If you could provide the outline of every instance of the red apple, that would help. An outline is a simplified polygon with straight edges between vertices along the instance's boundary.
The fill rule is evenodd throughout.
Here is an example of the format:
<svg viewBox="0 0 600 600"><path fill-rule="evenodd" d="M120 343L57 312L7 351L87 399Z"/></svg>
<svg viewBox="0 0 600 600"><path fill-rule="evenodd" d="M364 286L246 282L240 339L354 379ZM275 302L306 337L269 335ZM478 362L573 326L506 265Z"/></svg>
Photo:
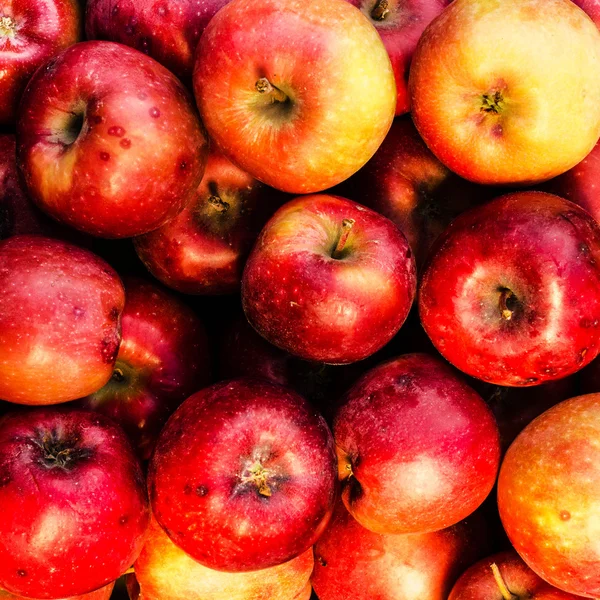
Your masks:
<svg viewBox="0 0 600 600"><path fill-rule="evenodd" d="M550 584L570 593L597 599L600 595L600 572L597 567L600 560L598 505L600 498L600 393L575 397L561 403L545 412L526 427L509 448L501 468L498 484L498 505L503 525L513 546L531 569Z"/></svg>
<svg viewBox="0 0 600 600"><path fill-rule="evenodd" d="M454 0L428 27L422 35L413 58L410 74L412 115L418 130L433 153L449 168L466 179L485 184L531 184L549 179L572 168L590 152L600 137L600 79L597 72L600 59L600 32L590 18L570 0L504 0L500 2L483 2L479 0Z"/></svg>
<svg viewBox="0 0 600 600"><path fill-rule="evenodd" d="M297 198L281 207L263 229L246 265L242 282L242 296L244 311L251 325L271 343L306 360L336 364L348 363L364 359L384 346L398 331L406 318L414 298L416 282L415 261L405 237L391 221L369 209L340 197L328 195L314 195Z"/></svg>
<svg viewBox="0 0 600 600"><path fill-rule="evenodd" d="M597 26L600 27L600 0L573 0L575 4L585 11L592 19Z"/></svg>
<svg viewBox="0 0 600 600"><path fill-rule="evenodd" d="M88 0L86 8L86 32L88 40L99 39L109 40L130 46L152 57L182 79L191 81L194 61L194 53L201 35L212 17L229 0L163 0L159 2L153 0Z"/></svg>
<svg viewBox="0 0 600 600"><path fill-rule="evenodd" d="M29 192L35 202L53 217L90 234L114 238L138 235L157 228L178 214L193 196L203 174L207 145L203 130L188 94L180 82L160 64L139 52L112 42L84 42L71 47L56 56L32 78L23 96L17 128L18 157Z"/></svg>
<svg viewBox="0 0 600 600"><path fill-rule="evenodd" d="M451 592L448 600L578 600L579 597L557 589L550 585L532 572L514 551L505 551L482 560L471 567L458 579Z"/></svg>
<svg viewBox="0 0 600 600"><path fill-rule="evenodd" d="M149 518L148 503L143 473L126 437L119 427L107 418L92 412L39 409L5 415L0 421L0 513L4 516L0 522L0 587L14 594L32 598L60 598L85 594L115 580L134 562L141 550Z"/></svg>
<svg viewBox="0 0 600 600"><path fill-rule="evenodd" d="M229 158L254 177L278 189L295 194L321 191L339 183L355 172L371 157L383 140L392 123L396 102L394 75L387 52L376 30L362 13L344 0L234 0L222 8L209 23L198 44L193 80L196 100L210 136Z"/></svg>
<svg viewBox="0 0 600 600"><path fill-rule="evenodd" d="M497 385L512 386L528 386L562 378L575 372L593 360L600 350L600 228L584 210L567 200L541 192L522 192L507 195L460 215L437 241L424 272L419 293L419 307L423 326L440 353L455 366L472 376Z"/></svg>
<svg viewBox="0 0 600 600"><path fill-rule="evenodd" d="M58 52L76 43L80 39L82 26L81 19L81 10L76 0L5 0L0 8L0 67L2 74L0 81L0 126L12 126L15 120L20 99L29 79L37 69Z"/></svg>
<svg viewBox="0 0 600 600"><path fill-rule="evenodd" d="M153 513L174 543L200 563L213 569L234 572L264 569L286 562L306 551L321 534L331 515L336 489L336 464L333 438L323 418L299 395L280 386L256 379L241 379L214 385L192 396L184 402L167 423L158 441L149 469L149 487Z"/></svg>
<svg viewBox="0 0 600 600"><path fill-rule="evenodd" d="M13 236L0 243L0 398L20 404L53 404L75 399L93 393L103 386L111 377L121 338L120 319L125 300L123 286L116 272L105 262L90 252L68 243L43 236Z"/></svg>
<svg viewBox="0 0 600 600"><path fill-rule="evenodd" d="M86 594L75 596L65 599L66 600L110 600L113 588L114 588L114 582L113 582L99 589ZM30 600L22 596L16 596L6 591L0 590L0 600Z"/></svg>
<svg viewBox="0 0 600 600"><path fill-rule="evenodd" d="M238 292L245 260L263 225L281 202L275 192L234 165L217 150L211 149L204 176L195 197L178 216L158 229L134 240L136 251L151 273L166 285L184 293L193 294L224 294Z"/></svg>
<svg viewBox="0 0 600 600"><path fill-rule="evenodd" d="M207 384L210 379L210 360L207 337L203 324L192 310L180 300L159 288L140 279L125 279L126 301L122 317L122 339L111 380L103 387L78 403L91 410L95 410L111 417L123 427L142 459L149 459L159 433L170 415L184 399Z"/></svg>

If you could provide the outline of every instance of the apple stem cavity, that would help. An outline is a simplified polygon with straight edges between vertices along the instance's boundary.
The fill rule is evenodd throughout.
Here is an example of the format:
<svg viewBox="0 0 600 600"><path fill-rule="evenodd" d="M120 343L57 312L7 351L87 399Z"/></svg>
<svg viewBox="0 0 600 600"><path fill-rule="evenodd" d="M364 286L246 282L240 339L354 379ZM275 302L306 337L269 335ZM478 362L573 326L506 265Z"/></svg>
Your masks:
<svg viewBox="0 0 600 600"><path fill-rule="evenodd" d="M506 584L498 567L494 562L490 566L495 580L498 587L504 600L514 600L519 597L511 593Z"/></svg>
<svg viewBox="0 0 600 600"><path fill-rule="evenodd" d="M115 368L112 375L112 379L117 382L121 383L125 380L125 376L123 371L119 368Z"/></svg>
<svg viewBox="0 0 600 600"><path fill-rule="evenodd" d="M506 288L501 288L500 295L499 304L502 318L507 321L511 320L513 316L518 304L518 300L516 296L510 289Z"/></svg>
<svg viewBox="0 0 600 600"><path fill-rule="evenodd" d="M389 13L389 4L388 0L378 0L371 12L371 16L373 20L379 21L383 21Z"/></svg>
<svg viewBox="0 0 600 600"><path fill-rule="evenodd" d="M15 21L11 18L7 16L0 17L0 37L5 37L14 38L16 31L16 25Z"/></svg>
<svg viewBox="0 0 600 600"><path fill-rule="evenodd" d="M242 476L242 481L245 483L250 483L256 486L259 494L264 497L271 497L272 493L271 489L268 483L269 471L263 467L263 465L257 461L246 469L246 471Z"/></svg>
<svg viewBox="0 0 600 600"><path fill-rule="evenodd" d="M229 203L222 200L219 196L215 195L211 195L208 199L208 203L217 211L220 213L226 212L230 207Z"/></svg>
<svg viewBox="0 0 600 600"><path fill-rule="evenodd" d="M256 81L255 87L257 91L261 94L267 94L270 98L272 103L284 103L288 100L288 96L284 92L278 88L272 85L268 79L263 77Z"/></svg>
<svg viewBox="0 0 600 600"><path fill-rule="evenodd" d="M342 253L345 247L352 228L355 223L355 219L344 219L342 223L340 236L332 254L332 258L337 259L342 258Z"/></svg>
<svg viewBox="0 0 600 600"><path fill-rule="evenodd" d="M504 107L504 101L502 93L499 90L494 92L487 93L482 96L481 112L484 112L498 114L501 112Z"/></svg>

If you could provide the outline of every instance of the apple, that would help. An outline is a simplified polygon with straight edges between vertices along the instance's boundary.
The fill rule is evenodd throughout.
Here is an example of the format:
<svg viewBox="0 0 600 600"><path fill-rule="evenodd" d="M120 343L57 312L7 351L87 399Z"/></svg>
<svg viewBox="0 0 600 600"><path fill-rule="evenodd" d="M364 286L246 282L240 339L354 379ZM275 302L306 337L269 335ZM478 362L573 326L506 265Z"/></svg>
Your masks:
<svg viewBox="0 0 600 600"><path fill-rule="evenodd" d="M575 4L585 11L591 18L598 27L600 27L600 0L573 0Z"/></svg>
<svg viewBox="0 0 600 600"><path fill-rule="evenodd" d="M182 80L191 81L194 62L194 53L201 35L212 17L229 0L164 0L160 2L153 0L87 0L85 26L87 38L91 40L98 39L109 40L130 46L150 56L165 66Z"/></svg>
<svg viewBox="0 0 600 600"><path fill-rule="evenodd" d="M110 417L123 427L141 458L149 459L159 433L170 415L183 400L209 383L211 374L208 341L203 324L192 310L180 300L156 286L137 278L126 278L125 283L126 301L121 320L122 326L122 339L111 379L104 387L83 399L78 404L86 408L100 412Z"/></svg>
<svg viewBox="0 0 600 600"><path fill-rule="evenodd" d="M0 523L0 587L14 594L31 598L60 598L85 594L112 582L128 569L141 550L149 520L149 508L144 478L139 464L125 435L117 425L104 416L91 412L45 408L7 414L0 419L0 513L4 516Z"/></svg>
<svg viewBox="0 0 600 600"><path fill-rule="evenodd" d="M572 168L590 152L600 137L600 79L597 72L600 59L600 32L591 19L570 0L504 0L500 2L483 2L479 0L454 0L427 28L420 39L412 61L409 84L413 119L418 130L433 153L450 169L466 179L485 184L532 184L552 178Z"/></svg>
<svg viewBox="0 0 600 600"><path fill-rule="evenodd" d="M281 202L277 193L232 164L222 153L213 148L209 154L204 176L195 196L179 215L158 229L135 239L134 244L139 257L153 275L166 285L181 292L191 294L222 294L235 293L239 291L244 263L262 227Z"/></svg>
<svg viewBox="0 0 600 600"><path fill-rule="evenodd" d="M565 377L577 371L593 360L600 350L600 227L583 209L567 200L541 192L518 192L501 197L460 215L438 239L423 274L419 294L419 308L423 327L440 353L455 366L471 376L502 386L529 386Z"/></svg>
<svg viewBox="0 0 600 600"><path fill-rule="evenodd" d="M405 237L391 221L371 210L341 197L323 194L300 197L282 206L264 227L246 264L242 282L242 298L244 311L251 325L271 343L305 360L335 364L349 363L366 358L384 346L397 332L407 317L415 295L416 274L414 257Z"/></svg>
<svg viewBox="0 0 600 600"><path fill-rule="evenodd" d="M116 272L104 261L89 251L59 240L37 236L22 235L12 237L0 242L0 398L14 403L39 405L63 402L87 395L99 389L111 378L121 339L120 319L125 300L123 286Z"/></svg>
<svg viewBox="0 0 600 600"><path fill-rule="evenodd" d="M578 600L579 597L559 590L548 584L527 567L515 551L505 551L482 560L472 566L458 579L451 592L448 600Z"/></svg>
<svg viewBox="0 0 600 600"><path fill-rule="evenodd" d="M114 586L114 582L113 582L99 589L86 594L80 595L65 599L66 600L110 600ZM21 596L16 596L6 591L0 590L0 600L30 600Z"/></svg>
<svg viewBox="0 0 600 600"><path fill-rule="evenodd" d="M203 565L217 570L234 572L260 570L287 562L310 548L322 532L331 516L336 492L336 462L333 438L323 418L299 394L280 386L257 379L239 379L213 385L189 397L168 421L160 436L150 464L148 481L153 514L175 544Z"/></svg>
<svg viewBox="0 0 600 600"><path fill-rule="evenodd" d="M207 141L189 95L179 81L159 63L137 51L113 42L93 41L74 45L56 56L32 78L23 96L17 128L18 158L30 196L44 210L56 219L92 235L113 238L135 236L157 228L178 214L193 196L202 177L207 150Z"/></svg>
<svg viewBox="0 0 600 600"><path fill-rule="evenodd" d="M0 10L0 66L2 73L0 80L0 127L12 126L15 120L20 99L29 79L40 66L58 52L78 42L82 34L81 10L76 0L9 0L2 3Z"/></svg>
<svg viewBox="0 0 600 600"><path fill-rule="evenodd" d="M312 547L286 563L258 571L242 573L229 573L210 569L195 561L173 543L159 525L152 519L147 539L140 555L135 564L135 574L128 583L128 587L132 592L136 587L140 589L131 595L132 600L230 600L308 600L311 593L310 578L314 563Z"/></svg>
<svg viewBox="0 0 600 600"><path fill-rule="evenodd" d="M351 514L363 526L376 533L391 534L422 533L444 529L464 519L475 511L487 497L495 483L500 461L499 433L492 412L477 393L439 359L416 353L398 357L368 371L346 394L334 416L333 430L338 456L343 502Z"/></svg>
<svg viewBox="0 0 600 600"><path fill-rule="evenodd" d="M193 79L196 100L210 137L234 163L254 177L275 188L295 194L322 191L345 180L371 158L389 130L395 113L396 89L391 63L378 32L361 12L344 0L290 0L284 3L277 0L234 0L224 6L209 23L198 44Z"/></svg>

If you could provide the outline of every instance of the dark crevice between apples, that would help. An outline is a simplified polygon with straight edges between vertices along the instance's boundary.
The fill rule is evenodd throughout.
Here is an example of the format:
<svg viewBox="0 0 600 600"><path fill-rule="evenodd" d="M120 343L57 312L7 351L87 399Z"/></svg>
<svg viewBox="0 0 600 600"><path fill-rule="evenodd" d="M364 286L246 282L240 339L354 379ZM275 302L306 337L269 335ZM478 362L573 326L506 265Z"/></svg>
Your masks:
<svg viewBox="0 0 600 600"><path fill-rule="evenodd" d="M71 435L62 436L55 430L48 432L38 432L37 437L33 440L35 445L40 449L40 454L39 463L48 469L53 469L57 468L62 470L69 471L76 467L80 462L89 458L92 454L90 449L79 447L80 441L79 437Z"/></svg>

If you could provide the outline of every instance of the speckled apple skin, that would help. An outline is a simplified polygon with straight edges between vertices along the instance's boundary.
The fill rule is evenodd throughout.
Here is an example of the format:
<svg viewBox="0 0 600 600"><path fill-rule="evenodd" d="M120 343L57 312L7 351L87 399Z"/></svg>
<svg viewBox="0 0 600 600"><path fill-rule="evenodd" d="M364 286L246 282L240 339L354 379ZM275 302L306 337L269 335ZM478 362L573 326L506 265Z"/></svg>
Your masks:
<svg viewBox="0 0 600 600"><path fill-rule="evenodd" d="M246 264L242 281L242 298L244 311L251 325L271 343L306 360L334 364L350 363L366 358L384 346L398 331L408 315L416 291L416 268L413 254L404 235L391 221L370 209L338 196L324 195L308 195L291 201L278 210L263 229ZM344 219L355 220L341 258L332 258Z"/></svg>
<svg viewBox="0 0 600 600"><path fill-rule="evenodd" d="M153 230L178 214L192 197L202 177L208 148L203 129L190 97L181 83L159 63L137 51L112 42L93 41L76 44L56 56L32 78L23 96L17 128L18 158L30 196L44 210L57 219L92 235L114 238L135 236ZM84 118L81 134L72 143L64 138L64 130L73 120L75 114Z"/></svg>
<svg viewBox="0 0 600 600"><path fill-rule="evenodd" d="M336 492L337 469L333 438L323 418L299 395L280 386L261 380L240 379L214 385L193 395L181 405L163 429L150 465L148 480L153 513L174 543L203 565L218 570L233 572L259 570L286 562L308 549L322 533L332 513ZM270 497L261 495L257 486L242 479L247 468L257 461L270 472Z"/></svg>
<svg viewBox="0 0 600 600"><path fill-rule="evenodd" d="M81 595L73 596L69 598L65 598L64 600L110 600L113 588L114 588L114 582L113 582L99 589L89 593ZM0 590L0 600L31 600L22 596L16 596L6 591Z"/></svg>
<svg viewBox="0 0 600 600"><path fill-rule="evenodd" d="M342 498L348 510L364 527L377 533L394 534L431 532L449 527L473 513L489 494L495 482L500 460L500 446L498 429L492 413L479 395L442 361L425 354L408 354L389 361L369 371L348 391L334 417L333 431L339 458L339 473L342 480Z"/></svg>
<svg viewBox="0 0 600 600"><path fill-rule="evenodd" d="M514 547L530 568L546 581L558 588L583 597L598 598L600 594L600 573L597 566L600 561L598 506L600 502L600 394L589 394L567 400L548 410L526 427L509 448L501 468L498 483L498 505L503 525Z"/></svg>
<svg viewBox="0 0 600 600"><path fill-rule="evenodd" d="M149 508L144 478L139 464L125 435L119 427L106 417L90 412L67 410L37 409L33 411L7 414L0 421L0 513L4 516L0 523L0 587L12 593L30 598L59 598L84 594L97 589L118 578L135 560L141 550L149 520ZM46 438L55 438L68 444L76 453L66 466L50 465L44 460L45 453L41 444Z"/></svg>
<svg viewBox="0 0 600 600"><path fill-rule="evenodd" d="M121 338L120 318L125 303L124 288L116 272L104 261L92 253L65 242L44 236L13 236L0 243L0 398L21 404L53 404L75 399L96 391L108 381L112 374Z"/></svg>
<svg viewBox="0 0 600 600"><path fill-rule="evenodd" d="M528 386L562 378L577 371L593 360L600 350L600 226L580 207L556 196L539 192L520 192L504 196L460 215L437 240L424 271L419 291L419 311L423 327L440 353L455 366L470 375L488 382L508 386ZM509 320L503 318L500 302L503 287L512 290L521 305Z"/></svg>

